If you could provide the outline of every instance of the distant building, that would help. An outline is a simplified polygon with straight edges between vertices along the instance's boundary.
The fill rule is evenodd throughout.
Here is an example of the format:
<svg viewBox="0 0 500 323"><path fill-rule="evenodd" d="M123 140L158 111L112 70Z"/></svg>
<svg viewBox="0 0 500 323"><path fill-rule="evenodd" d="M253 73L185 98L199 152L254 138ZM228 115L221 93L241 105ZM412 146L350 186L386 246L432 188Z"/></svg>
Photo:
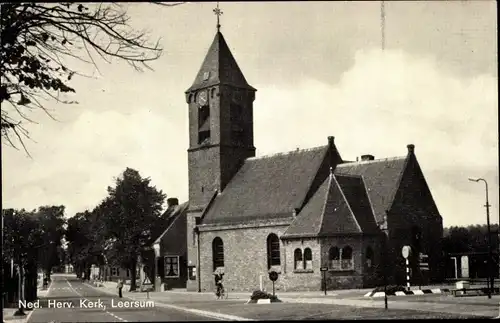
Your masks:
<svg viewBox="0 0 500 323"><path fill-rule="evenodd" d="M323 281L320 267L327 267L326 280L328 289L365 287L381 284L385 263L390 281L404 283L406 274L401 249L405 245L412 245L415 251L411 257L413 280L440 279L442 220L415 155L415 145L408 145L404 155L400 157L377 159L370 155L363 155L360 161L347 162L342 159L334 143L334 137L330 137L324 146L272 155L255 157L253 126L253 105L256 89L248 84L221 33L217 32L193 84L186 92L186 99L189 106L189 142L188 157L189 179L189 208L187 212L187 263L189 274L187 285L188 290L215 291L214 272L224 272L225 287L231 290L256 290L262 284L266 290L272 289L268 274L272 269L280 274L276 286L278 290L321 290ZM418 266L418 253L429 254L430 272L419 272ZM172 245L178 240L166 239ZM389 251L384 259L384 250Z"/></svg>

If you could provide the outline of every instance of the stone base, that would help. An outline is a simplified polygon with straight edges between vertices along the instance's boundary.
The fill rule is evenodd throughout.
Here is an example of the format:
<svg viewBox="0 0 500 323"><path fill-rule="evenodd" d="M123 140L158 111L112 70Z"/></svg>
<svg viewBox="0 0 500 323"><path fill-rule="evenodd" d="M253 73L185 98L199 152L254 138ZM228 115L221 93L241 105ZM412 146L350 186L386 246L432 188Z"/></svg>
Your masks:
<svg viewBox="0 0 500 323"><path fill-rule="evenodd" d="M282 303L282 301L278 299L264 299L254 300L250 299L246 304L265 304L278 303Z"/></svg>

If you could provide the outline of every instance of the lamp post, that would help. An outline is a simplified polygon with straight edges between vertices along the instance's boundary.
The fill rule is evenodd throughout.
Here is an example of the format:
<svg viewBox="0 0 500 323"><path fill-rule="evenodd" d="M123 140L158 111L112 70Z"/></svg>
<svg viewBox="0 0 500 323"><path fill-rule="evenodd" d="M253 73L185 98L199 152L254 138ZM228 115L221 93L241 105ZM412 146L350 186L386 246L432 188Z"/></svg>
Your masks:
<svg viewBox="0 0 500 323"><path fill-rule="evenodd" d="M491 295L494 288L494 280L492 272L492 258L493 260L492 254L491 235L490 222L489 207L490 207L489 203L488 194L488 185L486 180L481 178L476 179L470 178L469 177L469 181L477 182L481 181L485 183L486 205L485 204L486 209L487 219L488 241L488 251L489 255L487 264L488 266L488 276L490 289L489 287L488 292L488 298L491 298Z"/></svg>
<svg viewBox="0 0 500 323"><path fill-rule="evenodd" d="M153 246L155 254L154 275L154 285L155 291L160 291L160 287L159 286L160 282L159 281L158 264L158 260L160 256L160 245L159 243L155 243Z"/></svg>

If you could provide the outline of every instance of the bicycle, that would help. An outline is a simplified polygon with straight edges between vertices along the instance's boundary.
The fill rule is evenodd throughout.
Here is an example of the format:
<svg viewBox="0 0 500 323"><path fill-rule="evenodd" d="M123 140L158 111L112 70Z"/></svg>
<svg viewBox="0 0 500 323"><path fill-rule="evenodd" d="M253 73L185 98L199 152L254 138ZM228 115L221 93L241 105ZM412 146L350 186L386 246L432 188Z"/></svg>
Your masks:
<svg viewBox="0 0 500 323"><path fill-rule="evenodd" d="M217 299L228 299L228 295L224 287L222 286L219 288L217 288L216 295Z"/></svg>

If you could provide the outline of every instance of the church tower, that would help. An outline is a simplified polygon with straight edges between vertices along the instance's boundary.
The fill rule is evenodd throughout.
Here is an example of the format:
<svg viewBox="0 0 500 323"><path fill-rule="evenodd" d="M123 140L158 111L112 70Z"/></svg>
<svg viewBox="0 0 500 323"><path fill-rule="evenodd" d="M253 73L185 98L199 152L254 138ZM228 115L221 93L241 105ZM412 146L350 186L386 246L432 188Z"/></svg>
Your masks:
<svg viewBox="0 0 500 323"><path fill-rule="evenodd" d="M187 223L188 247L188 264L191 272L196 272L192 268L198 264L198 249L194 229L205 208L213 197L216 190L221 193L246 159L255 156L255 150L253 136L253 104L256 90L248 84L233 56L221 32L218 27L217 32L192 86L185 92L189 111L189 138L188 161L189 191L189 206ZM192 276L188 282L187 286L189 290L196 290L198 285Z"/></svg>

